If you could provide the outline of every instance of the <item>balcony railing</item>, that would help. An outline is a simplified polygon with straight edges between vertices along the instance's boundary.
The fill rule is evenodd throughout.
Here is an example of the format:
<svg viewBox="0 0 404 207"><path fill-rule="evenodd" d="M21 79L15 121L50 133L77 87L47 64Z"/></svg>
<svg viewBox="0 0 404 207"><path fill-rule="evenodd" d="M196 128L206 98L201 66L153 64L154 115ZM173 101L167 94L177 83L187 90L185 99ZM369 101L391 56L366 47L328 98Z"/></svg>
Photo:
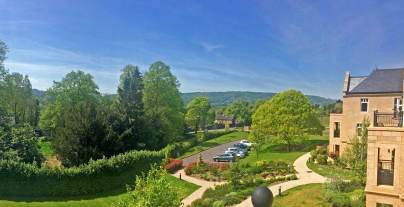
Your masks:
<svg viewBox="0 0 404 207"><path fill-rule="evenodd" d="M380 185L388 185L392 186L394 182L394 161L390 160L379 160L378 165L377 184Z"/></svg>
<svg viewBox="0 0 404 207"><path fill-rule="evenodd" d="M374 114L374 126L377 127L403 127L403 112L401 111L399 112L387 113L375 111Z"/></svg>

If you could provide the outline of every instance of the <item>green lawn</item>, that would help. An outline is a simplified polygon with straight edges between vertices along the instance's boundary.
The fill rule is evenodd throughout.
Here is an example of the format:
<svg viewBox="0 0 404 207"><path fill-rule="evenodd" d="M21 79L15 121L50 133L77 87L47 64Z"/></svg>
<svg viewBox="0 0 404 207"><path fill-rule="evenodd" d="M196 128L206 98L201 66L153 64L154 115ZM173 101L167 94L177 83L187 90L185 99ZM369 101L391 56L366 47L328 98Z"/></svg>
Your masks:
<svg viewBox="0 0 404 207"><path fill-rule="evenodd" d="M44 138L41 138L39 142L40 150L45 157L55 156L55 152L51 145L51 142L48 140Z"/></svg>
<svg viewBox="0 0 404 207"><path fill-rule="evenodd" d="M75 198L75 200L65 201L40 201L42 202L34 201L26 201L22 202L12 201L8 201L0 200L0 206L15 207L67 207L65 206L72 207L109 207L114 205L112 204L126 197L128 195L126 193L122 194L109 196L93 199L87 199L89 200L83 199ZM184 198L199 188L197 185L181 180L170 175L169 178L169 182L175 187L177 192L181 195L181 198Z"/></svg>
<svg viewBox="0 0 404 207"><path fill-rule="evenodd" d="M235 141L243 139L246 139L248 136L248 132L239 131L235 131L225 135L205 141L187 150L179 159L190 156L192 155L208 149L228 142Z"/></svg>
<svg viewBox="0 0 404 207"><path fill-rule="evenodd" d="M294 148L297 148L290 152L286 152L286 145L278 144L265 144L259 154L258 159L256 153L253 149L248 157L244 159L240 160L240 163L254 163L261 160L272 161L283 161L291 164L300 156L312 150L318 145L324 145L328 143L328 136L324 136L312 135L300 145Z"/></svg>
<svg viewBox="0 0 404 207"><path fill-rule="evenodd" d="M354 171L348 169L344 169L335 165L323 165L317 164L310 162L308 162L307 165L311 170L323 176L328 177L332 177L337 175L344 179L350 180L358 176L353 172Z"/></svg>
<svg viewBox="0 0 404 207"><path fill-rule="evenodd" d="M325 201L325 197L323 189L322 184L310 184L308 185L300 186L283 192L282 196L278 196L274 198L273 207L328 207L331 205Z"/></svg>

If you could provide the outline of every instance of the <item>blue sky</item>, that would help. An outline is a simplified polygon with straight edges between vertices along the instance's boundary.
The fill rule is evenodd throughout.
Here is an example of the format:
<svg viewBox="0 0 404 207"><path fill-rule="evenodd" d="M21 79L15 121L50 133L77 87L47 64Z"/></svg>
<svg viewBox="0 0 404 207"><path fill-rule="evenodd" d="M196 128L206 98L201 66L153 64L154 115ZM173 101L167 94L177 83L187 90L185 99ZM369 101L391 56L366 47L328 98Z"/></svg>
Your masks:
<svg viewBox="0 0 404 207"><path fill-rule="evenodd" d="M298 0L262 1L212 0L200 1L180 0L148 1L72 0L42 0L34 1L12 0L0 0L0 39L8 44L9 52L6 65L9 70L29 75L34 88L45 89L51 86L53 80L59 80L69 71L78 69L91 73L103 93L114 93L118 84L120 70L127 64L138 65L144 72L155 60L161 60L168 64L181 83L181 92L204 91L227 91L231 90L276 92L292 88L298 89L307 94L336 98L341 96L343 76L345 71L350 71L355 75L367 74L377 67L382 68L404 67L404 3L400 1L343 1L302 1Z"/></svg>

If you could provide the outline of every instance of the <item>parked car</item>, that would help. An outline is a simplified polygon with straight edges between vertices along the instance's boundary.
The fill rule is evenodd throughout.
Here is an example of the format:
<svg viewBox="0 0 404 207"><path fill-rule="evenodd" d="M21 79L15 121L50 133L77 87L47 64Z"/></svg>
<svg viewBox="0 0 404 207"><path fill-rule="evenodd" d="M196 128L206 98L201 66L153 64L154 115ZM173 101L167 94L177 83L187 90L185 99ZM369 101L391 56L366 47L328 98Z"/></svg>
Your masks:
<svg viewBox="0 0 404 207"><path fill-rule="evenodd" d="M226 150L225 152L224 150L224 154L231 154L235 159L237 157L237 153L233 151Z"/></svg>
<svg viewBox="0 0 404 207"><path fill-rule="evenodd" d="M237 143L233 145L233 146L242 150L247 154L248 154L248 152L250 149L248 146L240 143Z"/></svg>
<svg viewBox="0 0 404 207"><path fill-rule="evenodd" d="M240 144L246 145L244 146L251 147L252 145L252 143L250 141L246 140L242 140L241 139Z"/></svg>
<svg viewBox="0 0 404 207"><path fill-rule="evenodd" d="M225 153L233 153L238 157L242 158L246 156L246 153L242 149L234 147L231 147L230 149L229 147Z"/></svg>
<svg viewBox="0 0 404 207"><path fill-rule="evenodd" d="M235 161L235 157L231 154L227 153L223 154L222 154L214 157L213 160L213 161L218 162L223 162L221 161L228 162L233 162Z"/></svg>

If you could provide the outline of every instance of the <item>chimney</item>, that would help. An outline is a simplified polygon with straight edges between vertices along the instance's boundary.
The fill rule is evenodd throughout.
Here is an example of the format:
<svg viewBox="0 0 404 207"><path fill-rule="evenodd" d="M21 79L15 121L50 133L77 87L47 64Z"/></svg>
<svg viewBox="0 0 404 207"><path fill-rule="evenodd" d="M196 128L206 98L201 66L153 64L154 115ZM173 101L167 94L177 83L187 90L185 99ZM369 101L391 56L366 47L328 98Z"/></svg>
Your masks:
<svg viewBox="0 0 404 207"><path fill-rule="evenodd" d="M350 77L350 73L349 71L345 73L344 82L343 90L343 94L344 96L347 95L349 88Z"/></svg>

